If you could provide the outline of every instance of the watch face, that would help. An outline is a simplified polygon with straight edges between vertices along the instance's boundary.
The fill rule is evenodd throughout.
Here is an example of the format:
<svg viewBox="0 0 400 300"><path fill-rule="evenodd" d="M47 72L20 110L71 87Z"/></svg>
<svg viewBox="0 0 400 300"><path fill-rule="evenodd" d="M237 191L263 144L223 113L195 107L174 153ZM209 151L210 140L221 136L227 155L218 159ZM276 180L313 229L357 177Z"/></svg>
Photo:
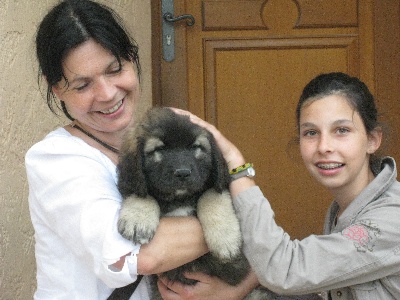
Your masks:
<svg viewBox="0 0 400 300"><path fill-rule="evenodd" d="M248 172L247 176L250 177L254 177L255 175L255 169L251 167L252 168L248 168Z"/></svg>

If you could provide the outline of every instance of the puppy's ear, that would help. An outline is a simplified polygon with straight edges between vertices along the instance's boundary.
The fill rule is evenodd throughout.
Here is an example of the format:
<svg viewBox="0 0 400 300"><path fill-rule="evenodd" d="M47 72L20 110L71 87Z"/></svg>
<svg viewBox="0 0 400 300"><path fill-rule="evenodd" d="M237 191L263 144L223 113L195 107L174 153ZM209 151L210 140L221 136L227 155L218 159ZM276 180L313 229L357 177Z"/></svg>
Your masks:
<svg viewBox="0 0 400 300"><path fill-rule="evenodd" d="M144 145L143 141L138 141L138 143L135 151L126 153L121 156L120 161L118 165L118 188L123 198L125 198L133 194L143 198L147 196L148 192L145 177L143 170L143 149Z"/></svg>
<svg viewBox="0 0 400 300"><path fill-rule="evenodd" d="M214 185L215 190L220 193L225 190L229 189L230 178L227 164L220 151L212 135L213 134L209 134L209 140L211 147L211 152L213 164L213 169L212 173Z"/></svg>

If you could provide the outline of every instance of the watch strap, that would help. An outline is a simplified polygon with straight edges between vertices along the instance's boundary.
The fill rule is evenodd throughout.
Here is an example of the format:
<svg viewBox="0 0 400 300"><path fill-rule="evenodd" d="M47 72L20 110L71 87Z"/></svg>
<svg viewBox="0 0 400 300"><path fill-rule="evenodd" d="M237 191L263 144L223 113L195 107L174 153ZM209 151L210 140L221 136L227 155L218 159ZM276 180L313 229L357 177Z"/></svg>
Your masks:
<svg viewBox="0 0 400 300"><path fill-rule="evenodd" d="M240 178L245 177L253 178L255 175L255 170L252 163L247 163L245 164L229 171L231 179L231 180L235 180Z"/></svg>

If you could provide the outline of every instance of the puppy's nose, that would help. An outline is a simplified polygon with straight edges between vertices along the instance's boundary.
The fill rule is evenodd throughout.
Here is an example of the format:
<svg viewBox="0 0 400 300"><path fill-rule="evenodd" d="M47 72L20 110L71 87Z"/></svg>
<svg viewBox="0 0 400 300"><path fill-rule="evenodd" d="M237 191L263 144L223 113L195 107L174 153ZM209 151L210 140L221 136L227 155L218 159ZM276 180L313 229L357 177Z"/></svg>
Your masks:
<svg viewBox="0 0 400 300"><path fill-rule="evenodd" d="M190 176L191 172L191 171L192 170L183 168L181 169L176 169L174 173L175 176L179 178L185 178L189 176Z"/></svg>

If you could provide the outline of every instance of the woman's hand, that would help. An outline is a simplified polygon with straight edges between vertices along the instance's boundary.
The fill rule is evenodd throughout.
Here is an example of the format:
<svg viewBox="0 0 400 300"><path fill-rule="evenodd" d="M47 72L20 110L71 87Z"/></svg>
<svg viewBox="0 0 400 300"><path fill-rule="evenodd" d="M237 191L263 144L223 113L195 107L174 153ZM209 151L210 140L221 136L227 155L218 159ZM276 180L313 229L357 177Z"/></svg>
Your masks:
<svg viewBox="0 0 400 300"><path fill-rule="evenodd" d="M202 273L191 273L185 274L186 277L198 281L197 285L185 285L179 282L171 282L164 277L160 277L158 281L158 287L163 299L166 300L219 300L223 299L238 300L242 299L254 288L259 285L258 281L254 273L252 271L238 286L232 286L224 282L216 277L212 277Z"/></svg>

